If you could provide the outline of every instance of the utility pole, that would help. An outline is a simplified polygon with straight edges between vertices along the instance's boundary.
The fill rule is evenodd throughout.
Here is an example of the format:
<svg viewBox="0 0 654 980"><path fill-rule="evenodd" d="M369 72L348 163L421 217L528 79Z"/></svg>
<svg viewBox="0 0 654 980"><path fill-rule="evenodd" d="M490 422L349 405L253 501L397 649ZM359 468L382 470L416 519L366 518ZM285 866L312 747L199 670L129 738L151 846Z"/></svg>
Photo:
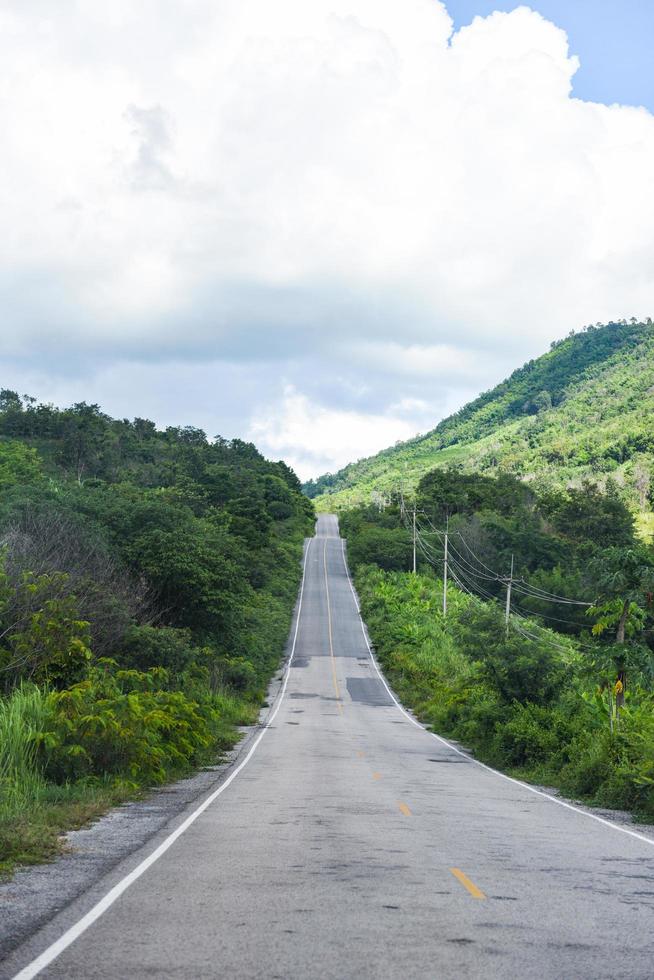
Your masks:
<svg viewBox="0 0 654 980"><path fill-rule="evenodd" d="M413 573L415 576L417 569L417 556L416 549L417 539L416 516L416 503L414 500L413 511Z"/></svg>
<svg viewBox="0 0 654 980"><path fill-rule="evenodd" d="M511 570L509 578L506 582L507 587L505 617L506 633L508 637L509 629L511 598L512 585L514 569L514 555L511 556Z"/></svg>
<svg viewBox="0 0 654 980"><path fill-rule="evenodd" d="M446 618L447 614L447 593L448 571L448 556L449 534L449 515L446 520L446 526L444 542L444 557L443 580L443 617Z"/></svg>

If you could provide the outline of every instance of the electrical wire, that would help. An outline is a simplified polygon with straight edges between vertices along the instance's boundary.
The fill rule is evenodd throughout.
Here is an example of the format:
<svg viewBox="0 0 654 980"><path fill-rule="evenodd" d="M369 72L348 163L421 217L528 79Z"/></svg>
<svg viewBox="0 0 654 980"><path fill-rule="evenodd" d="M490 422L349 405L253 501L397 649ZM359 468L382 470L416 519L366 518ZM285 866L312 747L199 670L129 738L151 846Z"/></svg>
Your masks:
<svg viewBox="0 0 654 980"><path fill-rule="evenodd" d="M491 602L497 602L498 598L488 592L476 582L472 581L470 574L460 567L459 563L448 555L448 571L458 588L465 594L480 602L484 599ZM531 619L523 615L519 610L512 606L509 627L530 641L546 645L553 649L569 654L569 648L562 645L553 640L546 634L540 634L532 632L523 625L532 623ZM438 567L434 557L434 552L425 542L422 534L417 533L416 540L418 546L429 563L434 567ZM539 618L557 619L556 617L544 616ZM562 622L572 622L567 620L556 620ZM538 630L538 625L534 623L534 628ZM444 561L444 554L439 563Z"/></svg>
<svg viewBox="0 0 654 980"><path fill-rule="evenodd" d="M465 558L452 543L448 536L448 550L449 554L454 554L462 566L467 568L475 577L486 581L501 582L506 581L502 577L495 575L490 576L480 571ZM444 544L445 532L440 532L435 530L432 532L425 532L423 527L419 527L421 533L432 533L438 536L439 540Z"/></svg>
<svg viewBox="0 0 654 980"><path fill-rule="evenodd" d="M423 555L432 566L437 567L444 561L444 542L447 534L448 554L448 566L454 579L468 584L463 590L471 594L478 593L489 601L496 601L498 597L490 593L479 582L505 584L510 582L512 590L520 596L554 604L568 605L589 608L592 603L549 592L520 578L511 579L499 574L482 560L472 549L460 531L446 532L436 528L428 514L424 510L417 511L414 506L412 523L408 519L403 493L400 491L401 511L405 528L416 536L416 541ZM577 625L573 620L565 619L545 613L536 613L540 618L569 625ZM443 547L443 553L437 553L436 548L425 539L428 534L434 535ZM452 541L453 534L457 536L473 561L465 557ZM418 516L427 523L429 530L425 528Z"/></svg>
<svg viewBox="0 0 654 980"><path fill-rule="evenodd" d="M557 603L591 607L594 603L572 599L547 592L536 587L522 579L514 579L514 586L517 591L543 600Z"/></svg>
<svg viewBox="0 0 654 980"><path fill-rule="evenodd" d="M558 603L590 607L594 603L569 598L565 596L561 596L544 590L521 578L514 578L511 586L517 591L543 600ZM482 569L492 574L486 575L476 569L470 562L466 560L449 540L448 545L449 549L453 551L463 563L469 567L478 578L485 578L490 581L496 581L502 583L506 583L508 577L500 575L483 562L470 547L460 531L453 532L461 541L474 560ZM435 534L442 538L445 533L436 529L431 521L427 518L429 524Z"/></svg>

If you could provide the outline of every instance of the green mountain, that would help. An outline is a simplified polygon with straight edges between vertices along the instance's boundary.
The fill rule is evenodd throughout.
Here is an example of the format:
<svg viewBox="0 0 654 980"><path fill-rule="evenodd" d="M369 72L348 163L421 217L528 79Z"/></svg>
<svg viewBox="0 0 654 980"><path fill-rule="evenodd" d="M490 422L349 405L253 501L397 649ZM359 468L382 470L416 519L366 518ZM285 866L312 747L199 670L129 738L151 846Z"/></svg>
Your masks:
<svg viewBox="0 0 654 980"><path fill-rule="evenodd" d="M401 488L409 492L426 472L438 466L491 474L510 473L542 485L579 485L586 478L601 483L612 477L632 505L646 513L652 501L650 486L654 460L654 324L648 319L646 323L621 322L589 327L551 345L550 351L524 365L498 386L485 393L442 422L432 431L305 484L304 489L322 511L371 501Z"/></svg>

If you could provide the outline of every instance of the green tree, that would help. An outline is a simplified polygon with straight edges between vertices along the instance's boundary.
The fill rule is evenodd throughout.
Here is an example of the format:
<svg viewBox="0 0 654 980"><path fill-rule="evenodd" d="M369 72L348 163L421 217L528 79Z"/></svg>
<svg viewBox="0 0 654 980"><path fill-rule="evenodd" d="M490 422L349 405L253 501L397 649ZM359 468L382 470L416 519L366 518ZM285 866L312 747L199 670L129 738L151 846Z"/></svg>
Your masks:
<svg viewBox="0 0 654 980"><path fill-rule="evenodd" d="M80 402L64 413L62 447L60 453L60 459L64 466L71 471L78 483L88 475L96 475L100 467L103 451L107 446L110 430L107 417L102 414L98 405L90 405Z"/></svg>
<svg viewBox="0 0 654 980"><path fill-rule="evenodd" d="M89 624L79 618L74 596L46 600L42 608L32 613L22 629L12 633L9 638L10 653L6 658L5 669L21 679L31 680L35 683L64 688L80 680L88 670L92 657L89 645Z"/></svg>
<svg viewBox="0 0 654 980"><path fill-rule="evenodd" d="M33 484L43 480L42 463L36 450L20 442L13 440L1 440L0 445L0 492L16 485Z"/></svg>
<svg viewBox="0 0 654 980"><path fill-rule="evenodd" d="M654 561L651 550L643 546L627 548L613 546L604 550L590 562L589 571L597 590L597 600L588 612L595 620L592 630L594 636L609 636L617 675L616 682L616 700L618 708L623 705L627 682L627 672L630 662L637 653L638 642L646 621L654 585Z"/></svg>
<svg viewBox="0 0 654 980"><path fill-rule="evenodd" d="M609 485L605 494L593 482L585 481L580 489L572 488L547 495L541 501L540 508L558 532L573 541L589 543L595 546L629 547L634 541L634 519L632 514L619 496L614 486Z"/></svg>
<svg viewBox="0 0 654 980"><path fill-rule="evenodd" d="M539 628L534 625L534 639L511 629L506 636L502 614L497 606L490 604L471 604L460 617L457 633L467 653L479 663L482 677L507 704L516 701L522 703L547 704L558 694L565 680L565 667L549 639L543 635L541 639Z"/></svg>
<svg viewBox="0 0 654 980"><path fill-rule="evenodd" d="M366 526L355 537L349 547L349 557L353 565L373 563L387 571L408 571L412 565L412 540L410 534L403 528L390 529L382 527Z"/></svg>

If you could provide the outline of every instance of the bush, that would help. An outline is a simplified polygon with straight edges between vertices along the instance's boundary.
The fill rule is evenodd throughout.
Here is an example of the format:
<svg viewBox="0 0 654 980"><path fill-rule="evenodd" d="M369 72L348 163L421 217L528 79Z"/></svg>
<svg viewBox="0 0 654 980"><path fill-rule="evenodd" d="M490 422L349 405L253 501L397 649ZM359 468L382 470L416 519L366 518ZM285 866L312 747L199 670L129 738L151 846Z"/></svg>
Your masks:
<svg viewBox="0 0 654 980"><path fill-rule="evenodd" d="M230 658L226 658L220 661L218 667L222 675L224 683L238 691L244 692L253 687L256 682L256 671L254 665L249 661L243 657L234 657Z"/></svg>
<svg viewBox="0 0 654 980"><path fill-rule="evenodd" d="M128 631L118 653L117 658L122 666L142 671L158 666L163 667L175 674L180 674L186 670L197 657L198 651L192 644L190 631L168 627L132 626Z"/></svg>
<svg viewBox="0 0 654 980"><path fill-rule="evenodd" d="M26 575L21 585L22 599L17 621L4 627L9 648L0 649L0 660L5 688L9 690L16 684L24 680L61 687L68 685L85 676L91 660L89 624L79 618L77 602L74 596L43 599L42 589L48 590L52 575L35 577ZM0 607L0 628L7 620L7 607Z"/></svg>
<svg viewBox="0 0 654 980"><path fill-rule="evenodd" d="M458 702L453 702L452 734L466 744L480 752L487 760L491 762L492 741L498 726L507 711L499 700L496 693L483 684L478 683L465 690Z"/></svg>
<svg viewBox="0 0 654 980"><path fill-rule="evenodd" d="M182 771L209 758L218 740L220 715L208 700L204 705L190 700L182 693L162 690L167 681L166 671L154 669L147 672L95 670L89 678L67 690L51 694L52 724L41 740L46 777L59 783L91 776L121 775L138 785L162 782L172 772Z"/></svg>
<svg viewBox="0 0 654 980"><path fill-rule="evenodd" d="M557 653L550 636L540 635L545 632L533 624L533 638L511 629L505 636L502 612L494 605L474 602L463 612L455 628L460 643L470 656L479 662L482 676L488 685L506 702L545 704L553 700L562 688L566 674L566 667ZM565 641L561 639L562 650Z"/></svg>
<svg viewBox="0 0 654 980"><path fill-rule="evenodd" d="M516 703L505 718L498 724L494 742L494 748L498 758L504 765L521 768L528 767L547 762L556 756L565 740L565 734L563 720L557 711L528 703L524 705Z"/></svg>
<svg viewBox="0 0 654 980"><path fill-rule="evenodd" d="M564 792L571 796L591 799L595 797L600 786L608 782L616 762L612 737L607 729L606 731L581 733L572 743L570 753L570 762L560 771L559 784Z"/></svg>
<svg viewBox="0 0 654 980"><path fill-rule="evenodd" d="M409 570L412 563L412 542L409 533L403 528L388 529L383 527L369 526L364 526L351 542L349 549L349 557L354 567L360 564L375 563L381 568L388 571L396 570L401 571Z"/></svg>

